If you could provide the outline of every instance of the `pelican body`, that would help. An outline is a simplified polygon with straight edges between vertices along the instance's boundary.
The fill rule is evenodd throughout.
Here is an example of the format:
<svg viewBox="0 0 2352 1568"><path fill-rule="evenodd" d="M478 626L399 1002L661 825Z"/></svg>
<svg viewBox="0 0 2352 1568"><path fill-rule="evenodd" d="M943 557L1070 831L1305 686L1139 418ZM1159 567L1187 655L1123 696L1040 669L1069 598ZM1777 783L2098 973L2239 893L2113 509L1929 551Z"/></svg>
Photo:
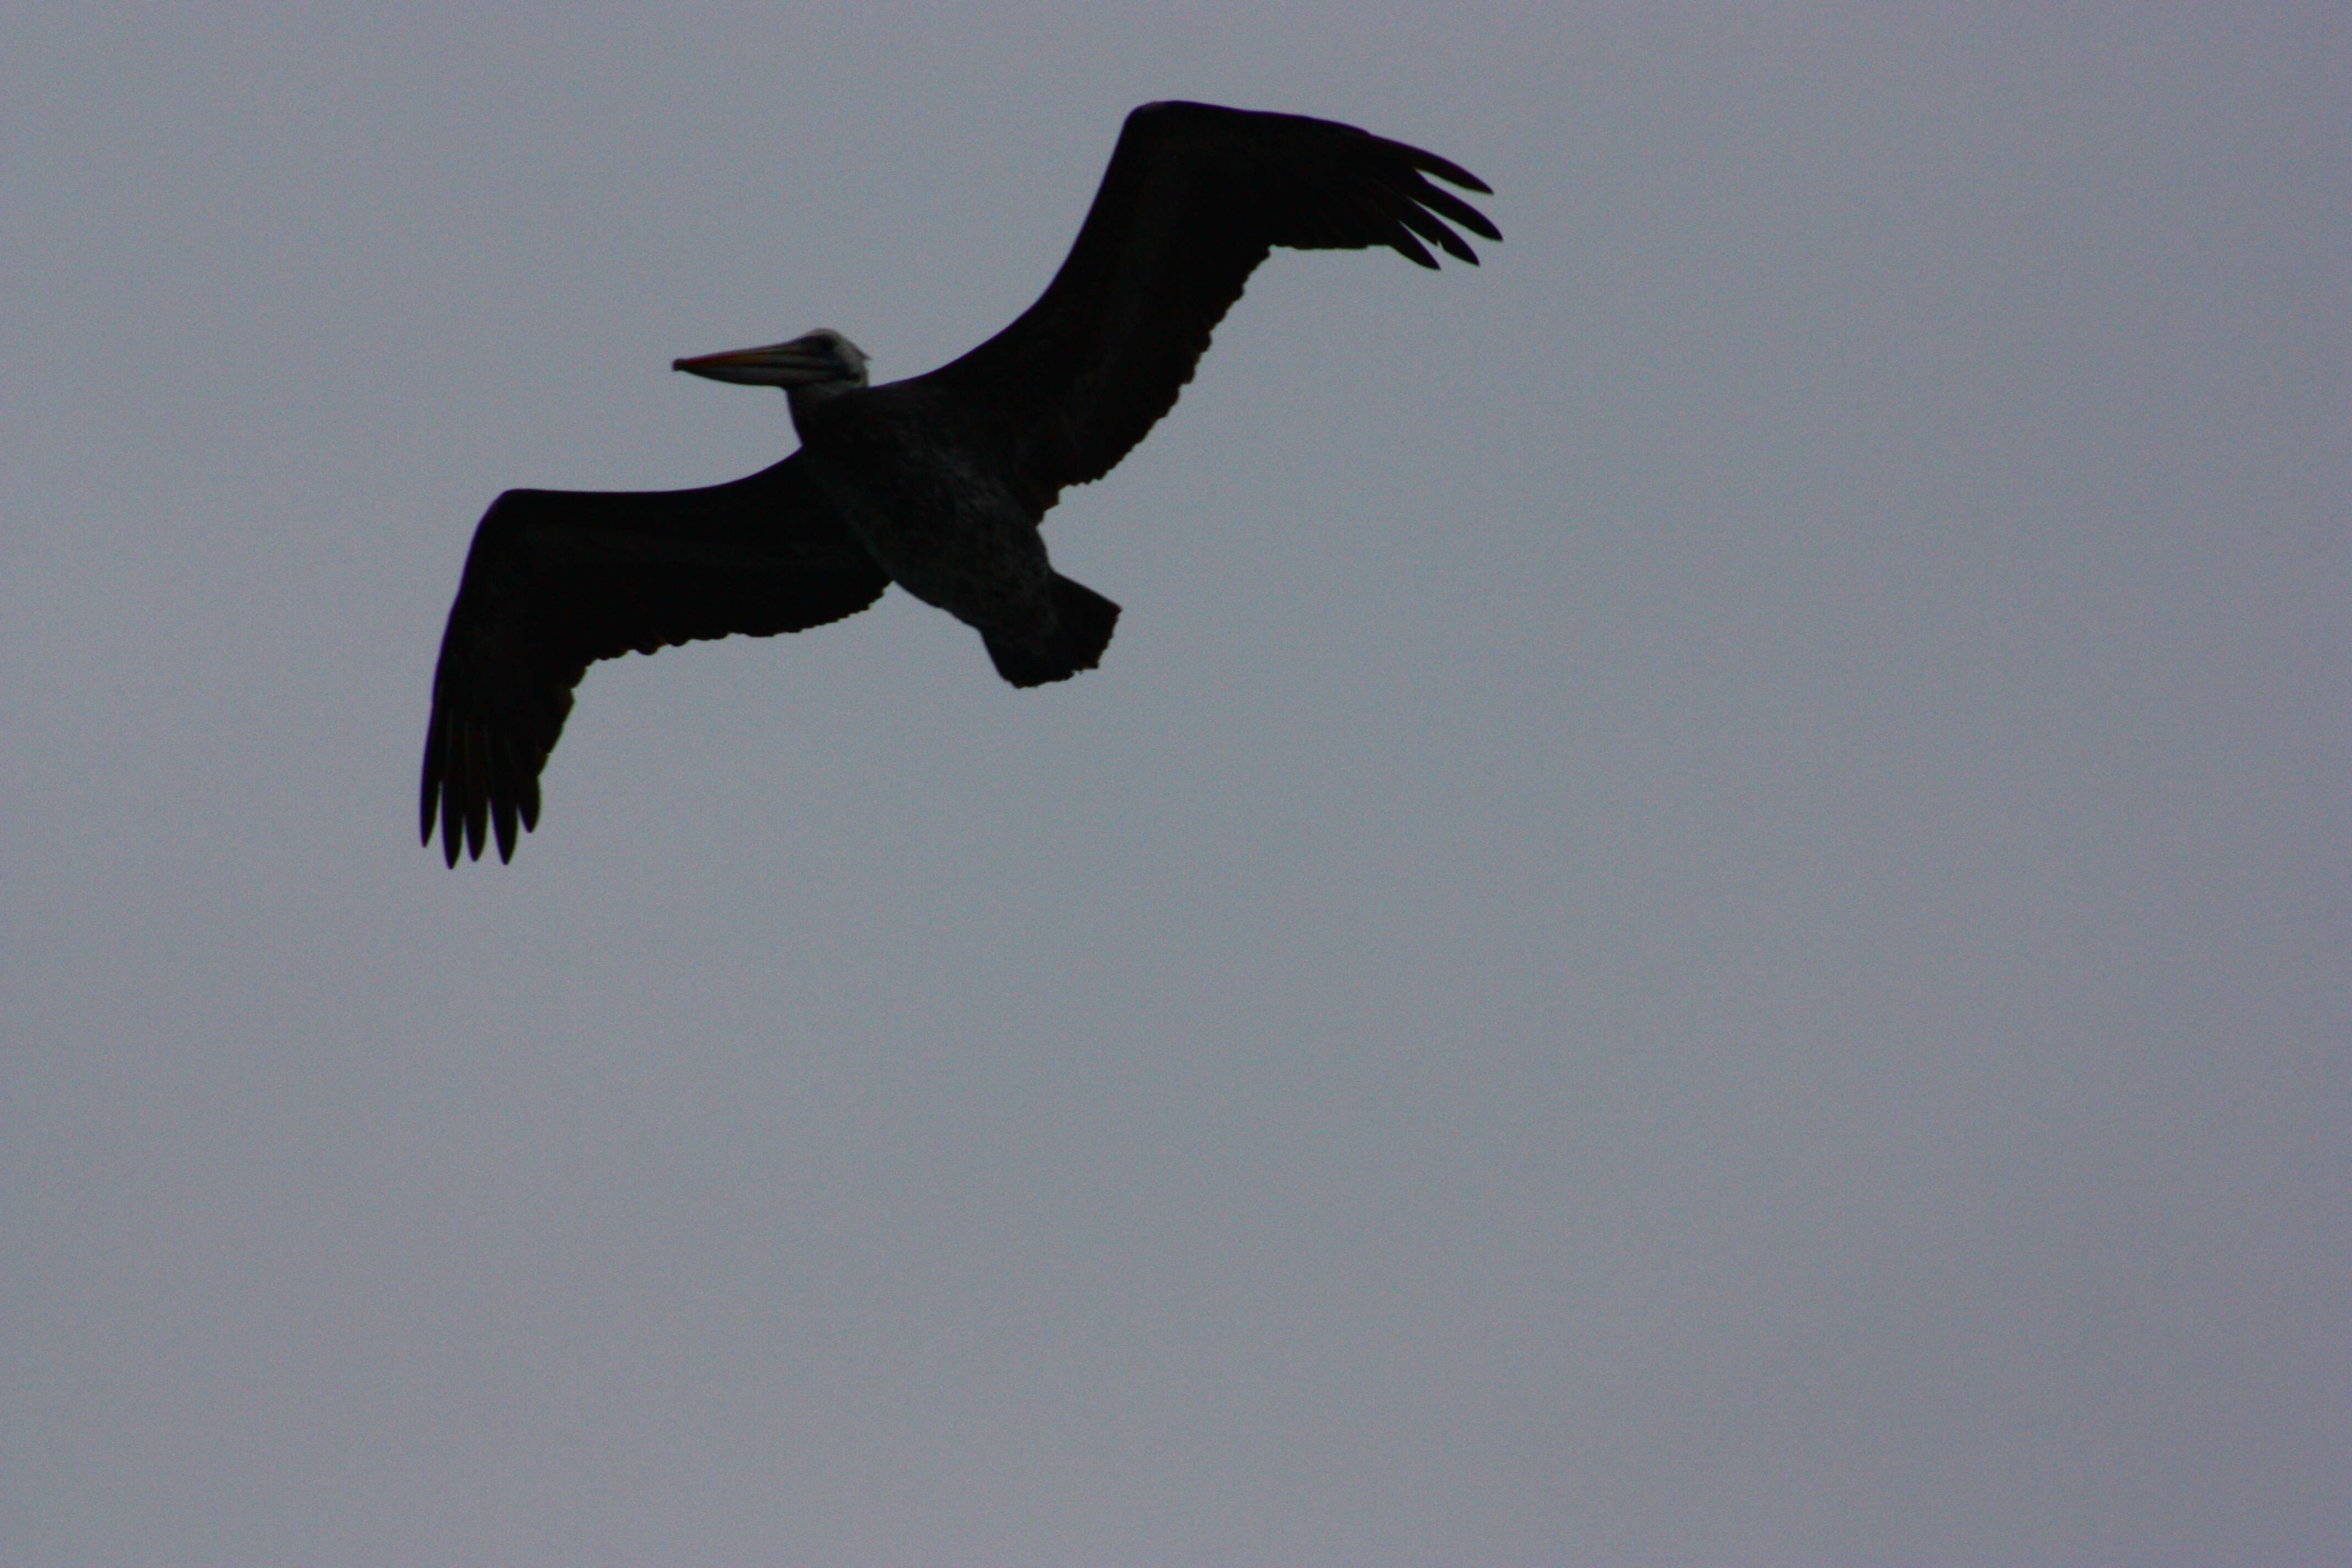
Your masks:
<svg viewBox="0 0 2352 1568"><path fill-rule="evenodd" d="M1054 571L1038 525L1065 489L1105 475L1172 405L1222 318L1271 248L1389 248L1434 268L1425 240L1466 263L1477 258L1449 223L1498 241L1486 216L1426 176L1483 194L1485 184L1435 155L1331 121L1187 103L1155 103L1130 113L1077 240L1045 294L1008 328L947 366L908 380L869 387L866 356L841 333L823 329L782 343L675 361L674 368L721 382L783 388L802 448L779 464L729 484L665 493L506 492L479 524L443 640L425 756L420 828L428 845L438 826L447 864L494 841L503 860L540 816L540 778L590 662L693 640L807 629L862 611L892 583L978 630L999 675L1018 688L1059 681L1098 664L1120 612L1115 603Z"/></svg>
<svg viewBox="0 0 2352 1568"><path fill-rule="evenodd" d="M839 332L824 328L786 343L677 361L673 367L722 381L783 386L802 444L800 459L816 490L873 561L901 588L978 629L1001 676L1022 688L1063 679L1098 662L1119 612L1110 601L1053 571L1039 530L1043 511L1017 493L978 437L958 418L958 405L919 380L867 390L865 355Z"/></svg>

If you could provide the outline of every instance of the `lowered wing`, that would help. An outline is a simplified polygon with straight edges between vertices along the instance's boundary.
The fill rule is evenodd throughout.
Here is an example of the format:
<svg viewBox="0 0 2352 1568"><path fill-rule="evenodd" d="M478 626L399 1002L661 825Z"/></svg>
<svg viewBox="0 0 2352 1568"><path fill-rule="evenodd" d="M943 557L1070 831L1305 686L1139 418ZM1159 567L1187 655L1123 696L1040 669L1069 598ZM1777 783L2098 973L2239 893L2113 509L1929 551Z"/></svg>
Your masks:
<svg viewBox="0 0 2352 1568"><path fill-rule="evenodd" d="M519 828L535 828L540 808L539 778L572 707L573 690L592 661L700 639L797 631L843 618L873 604L889 582L796 468L799 456L730 484L671 492L594 493L514 490L499 497L478 526L448 622L436 672L422 773L421 834L429 846L438 822L446 863L454 867L462 847L478 859L493 832L501 859L510 859Z"/></svg>

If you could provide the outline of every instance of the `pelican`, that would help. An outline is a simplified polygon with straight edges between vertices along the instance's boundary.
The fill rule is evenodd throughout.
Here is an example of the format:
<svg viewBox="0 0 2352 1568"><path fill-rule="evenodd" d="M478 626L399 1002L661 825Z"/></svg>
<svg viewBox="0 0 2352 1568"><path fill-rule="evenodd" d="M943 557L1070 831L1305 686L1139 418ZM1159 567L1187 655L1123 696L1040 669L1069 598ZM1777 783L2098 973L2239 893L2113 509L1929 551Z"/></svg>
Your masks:
<svg viewBox="0 0 2352 1568"><path fill-rule="evenodd" d="M1268 250L1389 247L1432 269L1431 244L1466 264L1478 258L1453 226L1499 241L1488 218L1427 176L1480 194L1491 188L1446 159L1335 121L1183 102L1158 102L1131 112L1071 250L1041 298L1003 331L949 364L911 379L869 387L866 356L840 332L821 329L782 343L677 360L672 368L721 382L782 388L801 447L778 464L732 482L677 491L603 493L510 489L493 502L476 531L439 653L423 765L420 836L430 847L437 823L447 865L494 839L502 862L541 815L540 778L591 662L702 639L806 630L863 611L892 583L976 629L1001 678L1019 688L1056 682L1098 665L1120 611L1116 603L1054 571L1038 528L1064 489L1105 476L1174 404L1219 323Z"/></svg>

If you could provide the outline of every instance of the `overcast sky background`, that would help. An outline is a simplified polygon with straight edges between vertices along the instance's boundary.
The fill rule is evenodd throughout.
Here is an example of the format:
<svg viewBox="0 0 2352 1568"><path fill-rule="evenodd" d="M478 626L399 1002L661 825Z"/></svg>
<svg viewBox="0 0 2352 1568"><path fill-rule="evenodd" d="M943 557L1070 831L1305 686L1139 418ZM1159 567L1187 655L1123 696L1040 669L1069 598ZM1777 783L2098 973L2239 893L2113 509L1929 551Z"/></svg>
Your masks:
<svg viewBox="0 0 2352 1568"><path fill-rule="evenodd" d="M2344 1026L2345 21L2338 6L1204 6L19 5L0 53L0 759L5 1271L0 1559L10 1564L2255 1564L2336 1562L2352 1535ZM446 869L414 837L430 668L474 521L504 487L657 489L733 478L790 449L783 399L670 374L669 359L837 326L890 378L931 368L995 331L1051 276L1129 107L1172 95L1330 116L1433 149L1484 175L1507 243L1435 276L1386 254L1276 256L1151 439L1048 520L1057 564L1127 606L1102 669L1042 691L1003 687L971 631L900 595L835 628L608 663L590 674L516 864Z"/></svg>

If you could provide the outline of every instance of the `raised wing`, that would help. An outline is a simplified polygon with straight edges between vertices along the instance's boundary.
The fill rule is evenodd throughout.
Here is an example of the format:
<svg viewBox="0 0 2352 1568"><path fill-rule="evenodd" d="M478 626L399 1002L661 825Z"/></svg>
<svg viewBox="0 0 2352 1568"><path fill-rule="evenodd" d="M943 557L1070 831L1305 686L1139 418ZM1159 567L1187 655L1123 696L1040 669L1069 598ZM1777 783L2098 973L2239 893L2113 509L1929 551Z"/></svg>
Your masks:
<svg viewBox="0 0 2352 1568"><path fill-rule="evenodd" d="M731 484L674 492L592 493L512 490L499 498L479 524L447 624L436 673L422 773L421 835L429 846L438 821L446 862L454 867L462 847L478 859L491 831L502 860L510 859L519 828L535 828L540 808L539 777L572 704L572 691L593 660L736 634L764 636L812 627L853 615L874 602L889 582L796 468L799 456Z"/></svg>
<svg viewBox="0 0 2352 1568"><path fill-rule="evenodd" d="M1314 249L1389 246L1423 267L1437 267L1428 244L1474 265L1477 257L1449 223L1493 241L1502 237L1482 214L1425 176L1485 194L1488 186L1449 161L1344 124L1292 115L1171 101L1143 106L1129 114L1093 205L1066 259L1043 296L1007 329L958 360L919 379L978 414L1042 510L1064 487L1104 476L1173 405L1221 320L1272 247Z"/></svg>

